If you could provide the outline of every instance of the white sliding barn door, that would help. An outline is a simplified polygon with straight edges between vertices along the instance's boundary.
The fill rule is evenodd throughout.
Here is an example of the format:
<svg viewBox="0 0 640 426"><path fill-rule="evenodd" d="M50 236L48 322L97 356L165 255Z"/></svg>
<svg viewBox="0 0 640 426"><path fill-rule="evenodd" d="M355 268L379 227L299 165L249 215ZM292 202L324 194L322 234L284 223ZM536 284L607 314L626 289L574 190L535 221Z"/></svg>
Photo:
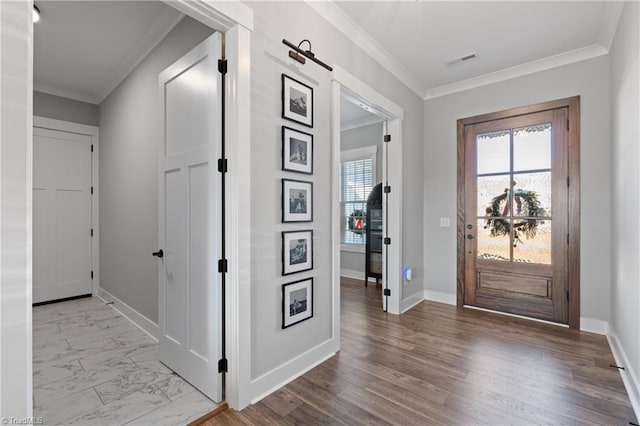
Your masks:
<svg viewBox="0 0 640 426"><path fill-rule="evenodd" d="M83 295L92 294L91 267L91 136L34 127L33 136L33 303L37 303Z"/></svg>
<svg viewBox="0 0 640 426"><path fill-rule="evenodd" d="M221 77L218 71L218 60L221 56L221 35L216 33L161 73L159 77L162 113L162 145L159 164L159 221L160 249L164 250L160 262L159 286L160 352L161 361L217 403L222 400L222 381L218 369L218 361L221 357L222 320L221 315L221 285L217 267L221 243L221 202L220 175L217 171L217 160L221 155L221 134L222 94Z"/></svg>

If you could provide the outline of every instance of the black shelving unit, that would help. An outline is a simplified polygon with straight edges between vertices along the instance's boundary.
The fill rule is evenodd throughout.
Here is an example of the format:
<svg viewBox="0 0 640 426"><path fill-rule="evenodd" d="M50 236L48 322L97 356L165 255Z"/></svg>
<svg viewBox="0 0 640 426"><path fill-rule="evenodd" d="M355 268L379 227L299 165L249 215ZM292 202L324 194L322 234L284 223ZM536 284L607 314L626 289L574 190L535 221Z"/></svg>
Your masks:
<svg viewBox="0 0 640 426"><path fill-rule="evenodd" d="M376 279L376 286L382 277L383 259L382 255L383 235L383 215L382 192L382 183L378 183L373 189L369 195L367 200L366 217L366 241L365 264L365 287L368 287L368 279L371 277Z"/></svg>

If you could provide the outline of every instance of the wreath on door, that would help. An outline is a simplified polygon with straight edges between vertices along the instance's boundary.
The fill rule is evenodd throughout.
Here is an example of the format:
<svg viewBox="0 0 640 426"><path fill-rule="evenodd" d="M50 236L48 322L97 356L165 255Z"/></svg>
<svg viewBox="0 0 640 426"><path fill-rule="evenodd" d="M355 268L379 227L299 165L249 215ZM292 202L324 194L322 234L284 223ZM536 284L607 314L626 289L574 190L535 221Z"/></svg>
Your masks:
<svg viewBox="0 0 640 426"><path fill-rule="evenodd" d="M523 242L521 237L524 235L527 239L531 239L536 236L539 224L544 222L537 219L533 219L530 217L543 217L546 211L541 206L537 192L520 189L513 190L513 203L515 203L515 209L514 214L520 216L526 216L531 218L518 221L514 220L513 224L514 238L514 247ZM511 235L512 227L510 221L504 218L509 216L512 209L510 194L511 190L507 188L503 193L493 198L490 203L486 208L486 215L492 217L485 221L484 229L490 228L490 237L499 237Z"/></svg>

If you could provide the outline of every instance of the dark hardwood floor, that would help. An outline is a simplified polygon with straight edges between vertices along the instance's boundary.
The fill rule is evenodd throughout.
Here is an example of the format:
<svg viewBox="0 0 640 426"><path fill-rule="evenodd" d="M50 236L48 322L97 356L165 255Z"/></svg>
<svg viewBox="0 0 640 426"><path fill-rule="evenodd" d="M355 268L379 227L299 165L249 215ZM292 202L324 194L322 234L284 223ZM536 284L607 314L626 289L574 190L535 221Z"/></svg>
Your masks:
<svg viewBox="0 0 640 426"><path fill-rule="evenodd" d="M331 424L461 425L588 424L625 425L637 421L618 371L610 366L614 360L605 337L526 320L425 301L399 317L381 312L380 289L374 286L364 287L362 281L342 279L342 350L335 356L256 404L241 411L227 410L202 425L263 425L267 424L306 425Z"/></svg>

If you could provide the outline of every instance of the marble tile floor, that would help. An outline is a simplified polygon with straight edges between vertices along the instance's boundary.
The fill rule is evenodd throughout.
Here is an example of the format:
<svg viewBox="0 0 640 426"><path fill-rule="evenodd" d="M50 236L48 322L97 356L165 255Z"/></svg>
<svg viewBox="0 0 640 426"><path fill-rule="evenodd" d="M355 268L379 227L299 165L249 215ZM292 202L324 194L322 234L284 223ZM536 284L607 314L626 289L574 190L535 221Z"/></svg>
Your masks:
<svg viewBox="0 0 640 426"><path fill-rule="evenodd" d="M159 362L158 344L151 338L116 311L96 297L33 307L33 378L34 416L42 417L47 425L183 425L214 409L217 405Z"/></svg>

